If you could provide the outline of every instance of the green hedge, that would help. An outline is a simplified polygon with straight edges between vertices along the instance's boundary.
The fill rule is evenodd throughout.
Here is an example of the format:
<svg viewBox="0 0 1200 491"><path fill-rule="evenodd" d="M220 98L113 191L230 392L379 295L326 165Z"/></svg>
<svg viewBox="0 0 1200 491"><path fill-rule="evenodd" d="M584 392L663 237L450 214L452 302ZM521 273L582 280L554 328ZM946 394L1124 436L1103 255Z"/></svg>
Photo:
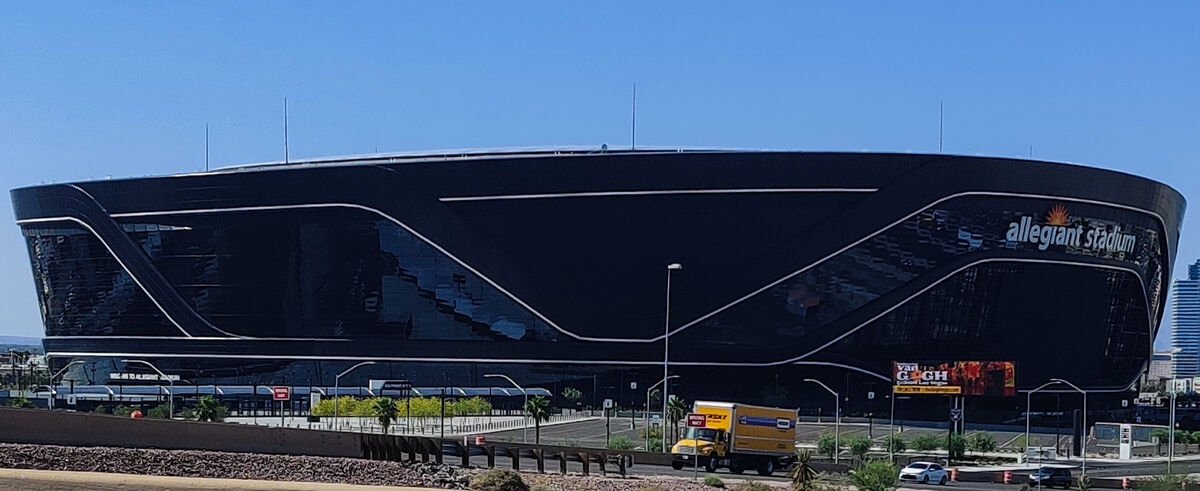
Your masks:
<svg viewBox="0 0 1200 491"><path fill-rule="evenodd" d="M481 396L461 399L451 399L446 401L445 415L450 416L489 415L492 411L492 405ZM359 399L349 396L340 396L337 403L338 415L352 417L375 417L374 412L372 408L377 398L367 398ZM439 417L442 411L440 398L435 397L413 397L411 401L411 417ZM312 409L312 414L316 416L334 416L334 401L331 397L320 401L316 407ZM398 399L396 403L399 417L403 417L409 414L407 405L409 402L404 399Z"/></svg>

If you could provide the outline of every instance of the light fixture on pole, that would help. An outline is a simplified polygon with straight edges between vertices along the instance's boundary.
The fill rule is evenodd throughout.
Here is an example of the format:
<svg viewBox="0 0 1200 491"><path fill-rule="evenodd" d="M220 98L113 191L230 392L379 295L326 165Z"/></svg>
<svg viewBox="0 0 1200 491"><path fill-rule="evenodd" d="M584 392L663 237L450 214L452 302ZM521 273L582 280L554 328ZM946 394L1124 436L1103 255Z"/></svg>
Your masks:
<svg viewBox="0 0 1200 491"><path fill-rule="evenodd" d="M650 394L654 388L670 379L680 378L680 375L671 375L657 382L648 388L647 392L645 418L645 436L646 444L645 448L649 451L649 414ZM665 430L665 418L660 422L660 427ZM665 440L665 432L664 430L661 438Z"/></svg>
<svg viewBox="0 0 1200 491"><path fill-rule="evenodd" d="M1031 397L1033 393L1043 389L1048 386L1061 383L1055 380L1051 380L1026 393L1027 394L1027 408L1025 414L1026 423L1025 440L1025 458L1028 459L1028 451L1030 447L1030 432L1031 410Z"/></svg>
<svg viewBox="0 0 1200 491"><path fill-rule="evenodd" d="M835 398L835 447L834 456L835 464L839 462L840 446L840 395L825 384L815 379L807 378L809 379L803 379L803 381L817 384L832 394Z"/></svg>
<svg viewBox="0 0 1200 491"><path fill-rule="evenodd" d="M168 401L169 411L168 419L173 419L174 414L173 407L173 380L171 379L154 365L147 361L138 359L124 359L120 361L123 363L129 364L133 363L140 364L147 366L154 370L160 377L160 378L168 381L169 385Z"/></svg>
<svg viewBox="0 0 1200 491"><path fill-rule="evenodd" d="M667 273L666 284L666 308L664 332L664 365L663 380L669 378L669 347L670 325L670 293L671 275L672 271L680 270L684 269L681 263L672 263L666 266ZM667 452L666 424L668 417L668 387L664 383L663 390L663 402L662 417L663 425L662 452Z"/></svg>
<svg viewBox="0 0 1200 491"><path fill-rule="evenodd" d="M1067 380L1059 378L1052 378L1051 381L1067 385L1082 395L1083 399L1082 429L1081 430L1082 437L1081 452L1082 463L1081 470L1081 475L1086 475L1086 446L1088 434L1087 419L1087 393Z"/></svg>
<svg viewBox="0 0 1200 491"><path fill-rule="evenodd" d="M527 419L528 403L528 392L518 384L511 378L506 375L500 374L484 374L484 378L502 378L514 385L517 389L521 391L524 396L524 402L522 408L523 439L523 443L527 443L527 429L528 423Z"/></svg>
<svg viewBox="0 0 1200 491"><path fill-rule="evenodd" d="M338 395L340 384L340 378L352 371L362 366L377 364L373 361L364 361L352 366L335 376L335 386L334 393L332 394L334 402L334 431L338 430L339 416L339 406L338 408L339 399ZM406 424L410 424L407 421Z"/></svg>

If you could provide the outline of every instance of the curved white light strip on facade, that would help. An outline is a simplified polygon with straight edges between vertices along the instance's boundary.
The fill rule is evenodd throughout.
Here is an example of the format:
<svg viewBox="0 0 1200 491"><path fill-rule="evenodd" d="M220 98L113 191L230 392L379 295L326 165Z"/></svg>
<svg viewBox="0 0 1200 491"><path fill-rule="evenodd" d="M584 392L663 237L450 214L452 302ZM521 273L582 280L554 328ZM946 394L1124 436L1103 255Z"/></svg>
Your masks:
<svg viewBox="0 0 1200 491"><path fill-rule="evenodd" d="M684 189L662 190L620 191L579 192L527 194L494 195L443 197L437 199L444 202L511 200L562 198L599 197L635 196L682 195L713 194L743 194L766 193L872 193L878 191L878 188L741 188L739 189Z"/></svg>
<svg viewBox="0 0 1200 491"><path fill-rule="evenodd" d="M380 216L396 224L436 249L510 298L558 331L577 340L599 342L646 343L658 342L669 335L674 335L820 264L852 248L940 203L960 197L973 195L1058 200L1112 207L1145 213L1156 218L1165 231L1165 220L1155 212L1131 206L1089 199L1037 194L982 191L965 191L942 197L915 211L815 261L713 311L670 331L669 333L648 338L613 338L582 336L561 327L536 309L442 247L403 222L375 208L353 203L311 203L287 205L276 205L132 212L110 214L115 218L255 211L269 211L286 209L327 208L348 208L364 210ZM18 220L18 224L71 220L82 224L100 240L105 241L90 226L73 217L48 217L32 219ZM152 295L143 287L143 291L154 300ZM133 276L121 261L127 273ZM105 242L110 253L116 256ZM155 299L155 304L162 310Z"/></svg>

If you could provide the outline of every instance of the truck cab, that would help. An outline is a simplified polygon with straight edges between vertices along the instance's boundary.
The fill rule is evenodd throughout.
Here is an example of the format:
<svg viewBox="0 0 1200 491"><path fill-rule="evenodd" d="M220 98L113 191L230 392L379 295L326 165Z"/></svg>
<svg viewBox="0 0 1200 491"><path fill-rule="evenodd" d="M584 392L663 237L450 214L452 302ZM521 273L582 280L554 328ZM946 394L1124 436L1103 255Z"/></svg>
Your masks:
<svg viewBox="0 0 1200 491"><path fill-rule="evenodd" d="M704 467L707 472L714 472L717 468L720 459L726 456L727 450L727 432L721 429L709 428L699 428L691 427L686 429L682 439L672 447L672 454L679 457L671 459L673 466L678 470L689 465L696 465L695 457L699 459L699 466Z"/></svg>

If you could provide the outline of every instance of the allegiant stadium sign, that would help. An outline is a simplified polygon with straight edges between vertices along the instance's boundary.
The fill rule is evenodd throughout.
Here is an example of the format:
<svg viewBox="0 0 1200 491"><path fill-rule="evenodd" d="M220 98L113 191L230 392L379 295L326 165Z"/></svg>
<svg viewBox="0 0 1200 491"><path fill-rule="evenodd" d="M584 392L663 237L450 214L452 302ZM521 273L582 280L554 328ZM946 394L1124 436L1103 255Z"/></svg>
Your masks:
<svg viewBox="0 0 1200 491"><path fill-rule="evenodd" d="M1005 239L1010 242L1031 244L1037 246L1039 250L1045 250L1051 246L1065 246L1075 248L1090 249L1099 253L1114 252L1132 253L1136 245L1136 236L1122 231L1119 224L1110 228L1103 225L1094 226L1087 229L1081 225L1071 225L1065 207L1058 204L1050 210L1042 224L1036 224L1032 216L1022 216L1017 220L1010 223Z"/></svg>

